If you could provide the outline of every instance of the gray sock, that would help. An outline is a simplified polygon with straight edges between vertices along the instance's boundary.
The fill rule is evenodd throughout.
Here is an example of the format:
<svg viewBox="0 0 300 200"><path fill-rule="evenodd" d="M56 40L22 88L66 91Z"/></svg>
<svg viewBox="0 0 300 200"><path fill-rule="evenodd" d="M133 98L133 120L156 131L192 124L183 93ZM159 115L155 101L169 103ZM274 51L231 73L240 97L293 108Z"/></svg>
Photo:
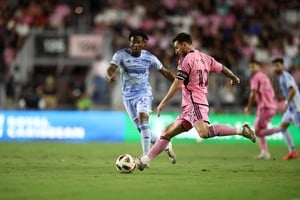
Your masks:
<svg viewBox="0 0 300 200"><path fill-rule="evenodd" d="M289 133L286 129L282 129L281 132L285 141L288 146L288 148L289 152L293 151L295 148L295 146L292 138L290 132Z"/></svg>
<svg viewBox="0 0 300 200"><path fill-rule="evenodd" d="M151 134L152 136L151 132L148 122L144 121L139 124L140 132L141 130L141 138L143 153L143 155L145 155L149 152L151 143Z"/></svg>

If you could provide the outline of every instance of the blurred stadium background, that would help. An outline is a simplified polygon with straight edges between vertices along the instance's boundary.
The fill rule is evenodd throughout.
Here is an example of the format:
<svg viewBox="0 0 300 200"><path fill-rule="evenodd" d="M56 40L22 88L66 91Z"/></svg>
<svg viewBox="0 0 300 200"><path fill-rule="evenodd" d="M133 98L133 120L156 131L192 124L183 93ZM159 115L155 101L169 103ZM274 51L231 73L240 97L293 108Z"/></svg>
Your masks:
<svg viewBox="0 0 300 200"><path fill-rule="evenodd" d="M123 108L120 87L120 82L108 84L105 79L105 72L114 51L128 46L128 35L131 29L143 29L150 37L147 48L159 57L168 68L175 72L177 60L174 55L171 40L176 33L184 31L192 34L195 40L194 46L213 56L241 77L241 86L230 87L227 80L220 76L210 76L209 100L211 105L210 119L212 123L224 123L237 126L247 122L253 125L255 114L244 115L242 111L249 93L248 82L249 77L248 62L251 58L255 58L263 63L265 71L273 81L278 99L282 98L278 88L278 83L270 65L270 58L277 56L284 56L285 66L300 84L300 0L150 0L146 1L128 0L0 0L0 182L0 199L131 199L215 199L300 199L299 186L300 160L296 159L287 163L281 159L287 150L280 133L267 137L273 159L266 161L256 161L252 158L258 151L258 146L241 137L237 136L210 139L198 145L202 141L194 130L174 138L174 147L178 157L178 162L173 168L163 155L147 170L142 173L137 171L128 176L117 173L114 167L115 159L122 153L128 152L135 156L140 154L140 140L139 135ZM180 94L170 102L159 119L153 114L150 120L151 129L156 134L176 117L180 108ZM152 71L150 80L153 86L154 102L154 109L168 89L170 83ZM299 127L290 127L296 146L300 145ZM270 126L278 126L282 116L279 114L272 119Z"/></svg>
<svg viewBox="0 0 300 200"><path fill-rule="evenodd" d="M296 0L277 0L271 1L261 0L163 0L147 1L125 0L46 0L42 1L32 0L0 0L0 7L0 56L0 125L5 132L9 131L5 127L29 126L35 127L37 123L50 127L51 117L55 118L55 122L70 119L76 115L60 117L57 113L51 116L52 110L64 112L79 110L102 111L101 116L107 116L113 111L124 111L121 98L120 83L108 84L105 79L105 72L114 51L128 46L128 35L131 29L142 29L150 36L147 48L159 57L168 68L175 72L177 60L174 56L171 40L175 34L182 31L191 33L194 39L194 46L211 55L228 67L240 77L242 81L239 87L231 87L223 77L210 76L209 98L212 114L233 114L241 114L249 93L248 82L249 77L248 62L252 57L263 63L265 71L273 81L278 99L282 98L278 88L278 83L270 65L270 59L277 56L283 57L286 69L292 73L299 85L300 83L300 2ZM153 87L154 101L154 108L168 89L169 83L160 76L156 76L155 72L151 72L151 82ZM177 95L168 106L165 111L171 113L180 111L180 95ZM20 118L17 110L30 110ZM45 110L44 114L37 116L32 110ZM244 119L253 123L253 117ZM81 119L73 123L77 124ZM45 121L44 115L48 117Z"/></svg>

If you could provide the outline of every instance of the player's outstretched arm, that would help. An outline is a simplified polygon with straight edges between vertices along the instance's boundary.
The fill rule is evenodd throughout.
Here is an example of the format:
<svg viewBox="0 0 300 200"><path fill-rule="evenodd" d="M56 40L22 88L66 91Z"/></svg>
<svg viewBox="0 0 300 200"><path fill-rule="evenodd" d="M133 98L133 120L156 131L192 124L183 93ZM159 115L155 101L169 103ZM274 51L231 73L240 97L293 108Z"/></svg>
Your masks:
<svg viewBox="0 0 300 200"><path fill-rule="evenodd" d="M115 64L110 64L110 65L107 70L107 74L106 77L109 82L114 82L116 80L116 76L115 74L117 67Z"/></svg>
<svg viewBox="0 0 300 200"><path fill-rule="evenodd" d="M158 71L164 76L164 77L172 82L174 81L175 77L175 75L169 70L165 67L162 67L162 69Z"/></svg>
<svg viewBox="0 0 300 200"><path fill-rule="evenodd" d="M229 69L225 66L223 65L222 73L226 75L225 76L231 79L231 85L239 84L240 83L240 79Z"/></svg>
<svg viewBox="0 0 300 200"><path fill-rule="evenodd" d="M182 82L183 84L183 80L177 79L175 79L169 89L169 90L158 106L157 109L157 114L159 118L160 114L160 113L167 103L181 88Z"/></svg>
<svg viewBox="0 0 300 200"><path fill-rule="evenodd" d="M247 104L245 108L244 109L244 113L247 114L251 111L250 110L252 107L255 101L256 96L256 92L255 90L251 90L249 96Z"/></svg>

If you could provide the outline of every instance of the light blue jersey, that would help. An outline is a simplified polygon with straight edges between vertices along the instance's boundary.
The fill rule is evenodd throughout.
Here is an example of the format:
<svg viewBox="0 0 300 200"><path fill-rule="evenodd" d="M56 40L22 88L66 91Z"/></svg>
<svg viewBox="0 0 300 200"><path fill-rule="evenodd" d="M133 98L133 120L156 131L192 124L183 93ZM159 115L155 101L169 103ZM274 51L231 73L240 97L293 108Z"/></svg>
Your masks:
<svg viewBox="0 0 300 200"><path fill-rule="evenodd" d="M288 106L288 109L292 111L290 112L300 112L300 96L299 92L298 87L294 79L291 74L285 71L283 71L283 72L280 76L279 82L280 80L280 86L282 93L286 99L288 98L289 90L290 87L294 87L296 89L296 93L294 97L290 102Z"/></svg>
<svg viewBox="0 0 300 200"><path fill-rule="evenodd" d="M140 57L135 57L131 55L129 49L123 49L118 51L113 55L111 63L116 65L121 68L122 74L122 92L124 99L130 99L135 98L139 96L152 96L152 89L148 80L149 76L149 68L152 67L158 70L162 69L163 66L159 59L147 50L142 50Z"/></svg>
<svg viewBox="0 0 300 200"><path fill-rule="evenodd" d="M286 99L288 98L289 90L290 87L294 87L296 89L296 93L292 100L289 102L288 107L284 114L283 115L282 122L291 122L295 123L299 128L300 126L300 96L298 88L296 83L292 75L285 71L283 71L283 72L280 76L279 81L281 90Z"/></svg>

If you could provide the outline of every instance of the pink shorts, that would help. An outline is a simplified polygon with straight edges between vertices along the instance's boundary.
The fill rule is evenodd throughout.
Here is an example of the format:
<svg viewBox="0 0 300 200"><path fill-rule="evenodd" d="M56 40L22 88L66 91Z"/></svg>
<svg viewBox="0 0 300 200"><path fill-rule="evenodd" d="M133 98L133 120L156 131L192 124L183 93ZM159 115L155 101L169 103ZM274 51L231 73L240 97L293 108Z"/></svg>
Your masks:
<svg viewBox="0 0 300 200"><path fill-rule="evenodd" d="M181 124L183 129L186 131L190 130L194 125L200 121L201 122L208 122L209 124L208 111L209 113L209 108L207 105L195 104L192 104L182 107L182 112L180 116L175 120L175 123L180 124Z"/></svg>
<svg viewBox="0 0 300 200"><path fill-rule="evenodd" d="M257 110L257 112L254 127L256 132L260 131L258 130L266 129L268 126L268 124L272 118L276 113L276 109L264 108Z"/></svg>

